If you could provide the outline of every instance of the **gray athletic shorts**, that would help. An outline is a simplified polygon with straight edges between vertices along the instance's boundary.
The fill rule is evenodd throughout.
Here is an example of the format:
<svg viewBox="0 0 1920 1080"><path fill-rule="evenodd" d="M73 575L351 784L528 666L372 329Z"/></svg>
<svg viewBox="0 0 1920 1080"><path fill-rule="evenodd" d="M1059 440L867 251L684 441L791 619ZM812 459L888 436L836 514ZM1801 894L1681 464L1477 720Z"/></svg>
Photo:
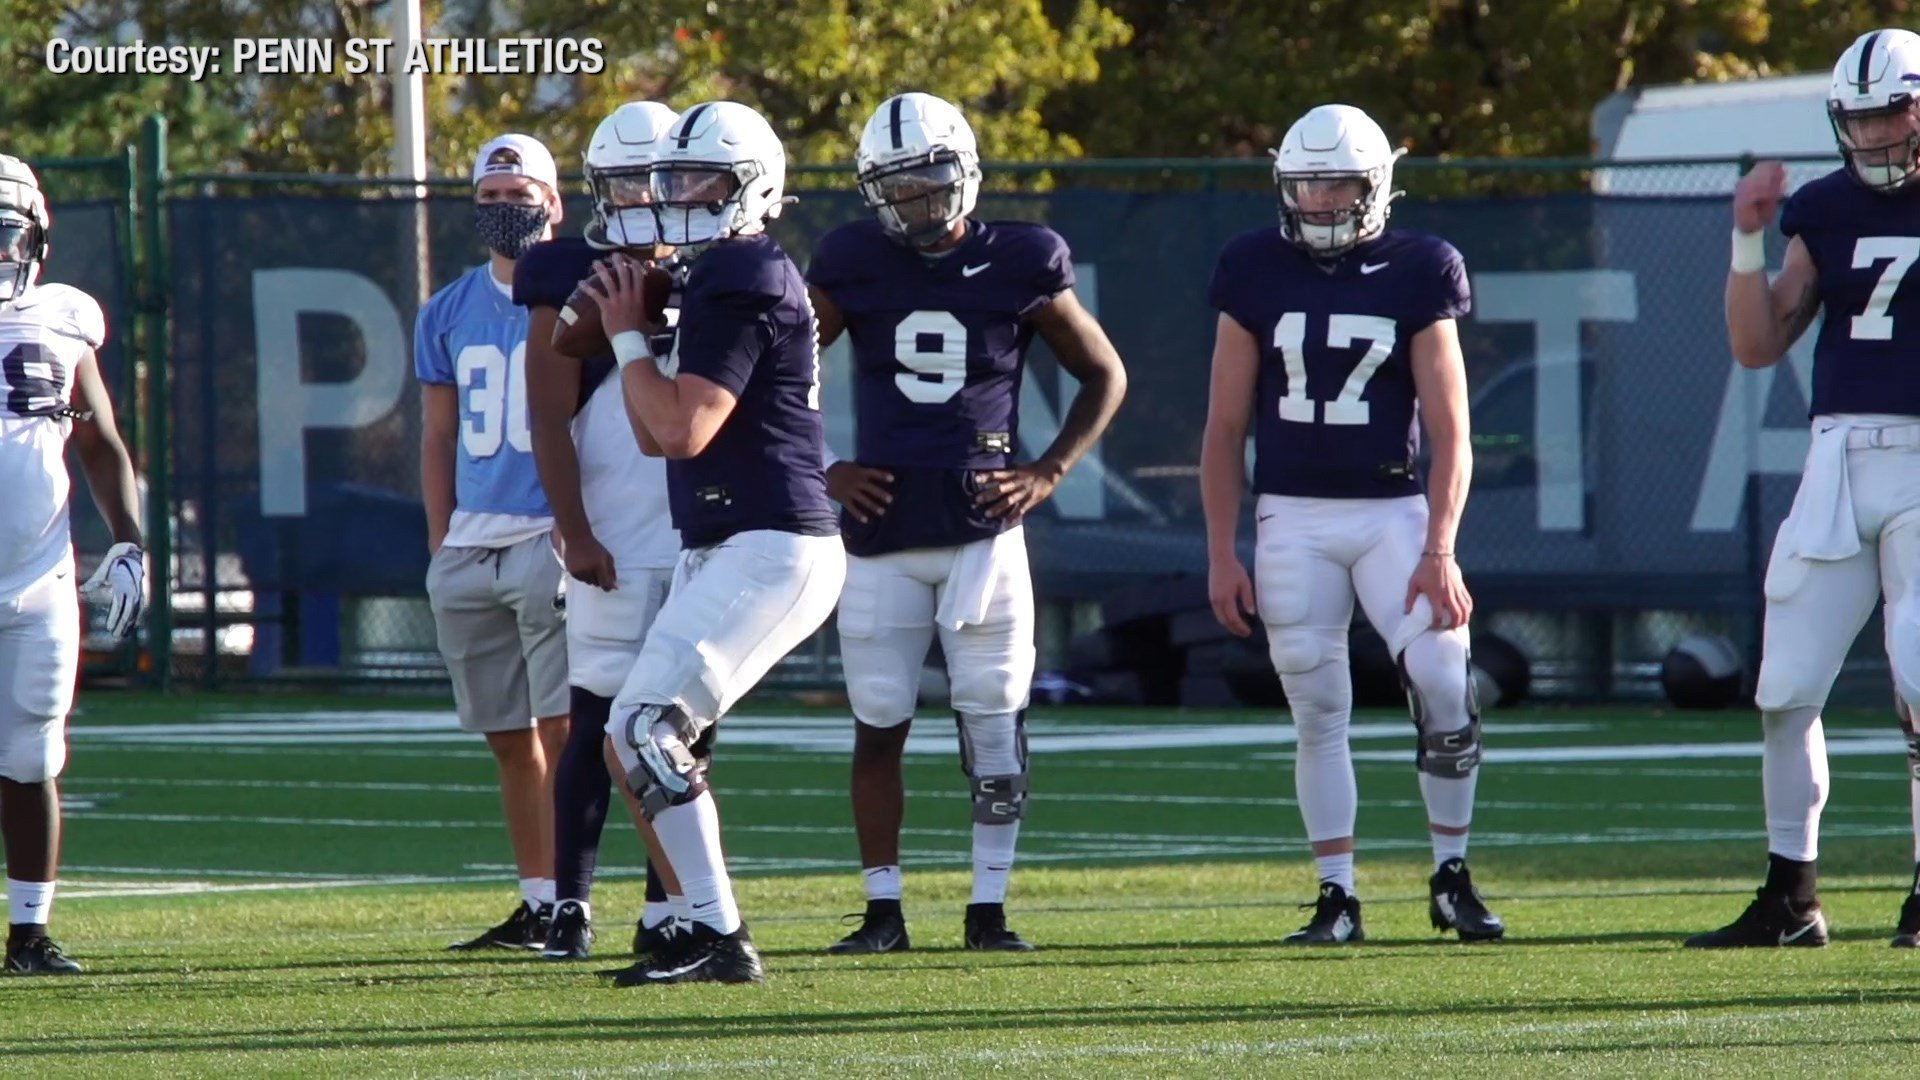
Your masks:
<svg viewBox="0 0 1920 1080"><path fill-rule="evenodd" d="M464 730L482 733L523 730L533 727L537 718L564 716L569 712L568 665L564 621L554 602L563 571L546 534L503 548L443 546L430 561L426 585L435 620L438 644L451 676L458 716Z"/></svg>

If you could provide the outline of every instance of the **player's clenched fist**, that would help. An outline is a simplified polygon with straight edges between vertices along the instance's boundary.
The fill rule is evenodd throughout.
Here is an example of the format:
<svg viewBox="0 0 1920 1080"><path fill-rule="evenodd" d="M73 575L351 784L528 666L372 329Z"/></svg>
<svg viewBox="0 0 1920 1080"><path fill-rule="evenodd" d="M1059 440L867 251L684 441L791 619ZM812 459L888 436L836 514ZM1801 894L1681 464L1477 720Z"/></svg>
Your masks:
<svg viewBox="0 0 1920 1080"><path fill-rule="evenodd" d="M1778 160L1761 161L1737 182L1734 194L1734 210L1735 228L1748 233L1760 232L1773 222L1785 194L1786 174L1785 166Z"/></svg>

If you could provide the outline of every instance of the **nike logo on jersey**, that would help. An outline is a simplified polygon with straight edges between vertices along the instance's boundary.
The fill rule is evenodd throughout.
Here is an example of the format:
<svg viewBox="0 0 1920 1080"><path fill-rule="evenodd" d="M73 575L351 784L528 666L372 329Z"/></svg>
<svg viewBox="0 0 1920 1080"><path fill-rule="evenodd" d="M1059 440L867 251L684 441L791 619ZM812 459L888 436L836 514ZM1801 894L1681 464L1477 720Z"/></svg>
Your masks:
<svg viewBox="0 0 1920 1080"><path fill-rule="evenodd" d="M1378 264L1363 263L1360 268L1360 272L1364 275L1369 275L1385 268L1391 263L1383 262Z"/></svg>
<svg viewBox="0 0 1920 1080"><path fill-rule="evenodd" d="M987 269L992 263L988 263L975 266L966 266L962 268L962 273L963 277L970 278Z"/></svg>

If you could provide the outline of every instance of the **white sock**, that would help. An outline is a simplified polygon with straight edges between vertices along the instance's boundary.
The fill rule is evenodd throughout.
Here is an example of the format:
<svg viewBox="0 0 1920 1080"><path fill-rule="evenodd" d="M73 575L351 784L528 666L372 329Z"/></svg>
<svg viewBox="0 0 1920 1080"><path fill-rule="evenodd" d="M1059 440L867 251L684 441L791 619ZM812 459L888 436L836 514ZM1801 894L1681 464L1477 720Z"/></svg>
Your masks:
<svg viewBox="0 0 1920 1080"><path fill-rule="evenodd" d="M669 893L667 901L675 919L682 922L691 922L691 907L684 894L675 894Z"/></svg>
<svg viewBox="0 0 1920 1080"><path fill-rule="evenodd" d="M13 879L9 877L6 881L10 924L44 924L48 923L56 886L55 881L32 882Z"/></svg>
<svg viewBox="0 0 1920 1080"><path fill-rule="evenodd" d="M900 901L902 895L901 869L899 865L889 865L863 869L863 881L867 901L886 900Z"/></svg>
<svg viewBox="0 0 1920 1080"><path fill-rule="evenodd" d="M1920 776L1910 780L1910 794L1913 828L1915 839L1915 858L1916 864L1920 864Z"/></svg>
<svg viewBox="0 0 1920 1080"><path fill-rule="evenodd" d="M1004 903L1008 888L1008 879L1014 861L1020 822L992 824L974 823L973 828L972 863L973 877L971 904L995 904Z"/></svg>
<svg viewBox="0 0 1920 1080"><path fill-rule="evenodd" d="M1338 884L1349 896L1356 895L1354 853L1350 851L1342 854L1314 857L1320 881Z"/></svg>
<svg viewBox="0 0 1920 1080"><path fill-rule="evenodd" d="M1469 838L1467 834L1449 834L1435 831L1430 833L1436 871L1447 862L1454 859L1464 860L1467 854Z"/></svg>
<svg viewBox="0 0 1920 1080"><path fill-rule="evenodd" d="M675 917L676 913L674 906L670 901L645 901L641 923L647 929L652 929Z"/></svg>
<svg viewBox="0 0 1920 1080"><path fill-rule="evenodd" d="M710 792L704 792L692 802L665 808L654 818L653 825L668 861L677 874L692 920L703 923L725 935L739 929L741 921L725 863L716 804Z"/></svg>
<svg viewBox="0 0 1920 1080"><path fill-rule="evenodd" d="M1812 861L1817 858L1819 818L1828 794L1828 763L1823 731L1818 708L1800 708L1763 714L1763 788L1770 852L1795 861Z"/></svg>
<svg viewBox="0 0 1920 1080"><path fill-rule="evenodd" d="M554 883L552 879L535 877L529 878L522 877L520 881L521 896L526 904L537 909L544 903L551 903L554 895Z"/></svg>

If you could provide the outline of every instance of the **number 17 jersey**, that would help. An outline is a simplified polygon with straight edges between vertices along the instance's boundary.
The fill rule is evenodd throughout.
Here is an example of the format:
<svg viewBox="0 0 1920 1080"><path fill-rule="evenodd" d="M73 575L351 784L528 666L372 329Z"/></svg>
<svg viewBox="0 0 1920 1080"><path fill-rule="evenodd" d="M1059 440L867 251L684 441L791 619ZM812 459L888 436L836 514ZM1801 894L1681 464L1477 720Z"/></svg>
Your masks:
<svg viewBox="0 0 1920 1080"><path fill-rule="evenodd" d="M1007 522L982 516L974 506L974 471L1007 468L1017 448L1018 406L1026 351L1034 332L1029 316L1075 283L1066 241L1050 229L1032 223L968 221L968 234L953 250L931 258L889 238L877 222L867 219L841 226L820 239L807 273L810 284L828 297L842 315L852 350L857 462L895 475L889 511L866 524L843 515L842 530L849 553L865 556L918 548L958 546L1004 531Z"/></svg>
<svg viewBox="0 0 1920 1080"><path fill-rule="evenodd" d="M1276 227L1267 227L1234 237L1221 252L1209 289L1209 304L1237 322L1255 338L1259 353L1255 401L1255 493L1326 498L1396 498L1422 492L1413 464L1419 436L1410 349L1413 337L1438 321L1462 317L1470 308L1469 284L1461 255L1448 242L1423 234L1393 229L1334 260L1318 261L1284 238Z"/></svg>

